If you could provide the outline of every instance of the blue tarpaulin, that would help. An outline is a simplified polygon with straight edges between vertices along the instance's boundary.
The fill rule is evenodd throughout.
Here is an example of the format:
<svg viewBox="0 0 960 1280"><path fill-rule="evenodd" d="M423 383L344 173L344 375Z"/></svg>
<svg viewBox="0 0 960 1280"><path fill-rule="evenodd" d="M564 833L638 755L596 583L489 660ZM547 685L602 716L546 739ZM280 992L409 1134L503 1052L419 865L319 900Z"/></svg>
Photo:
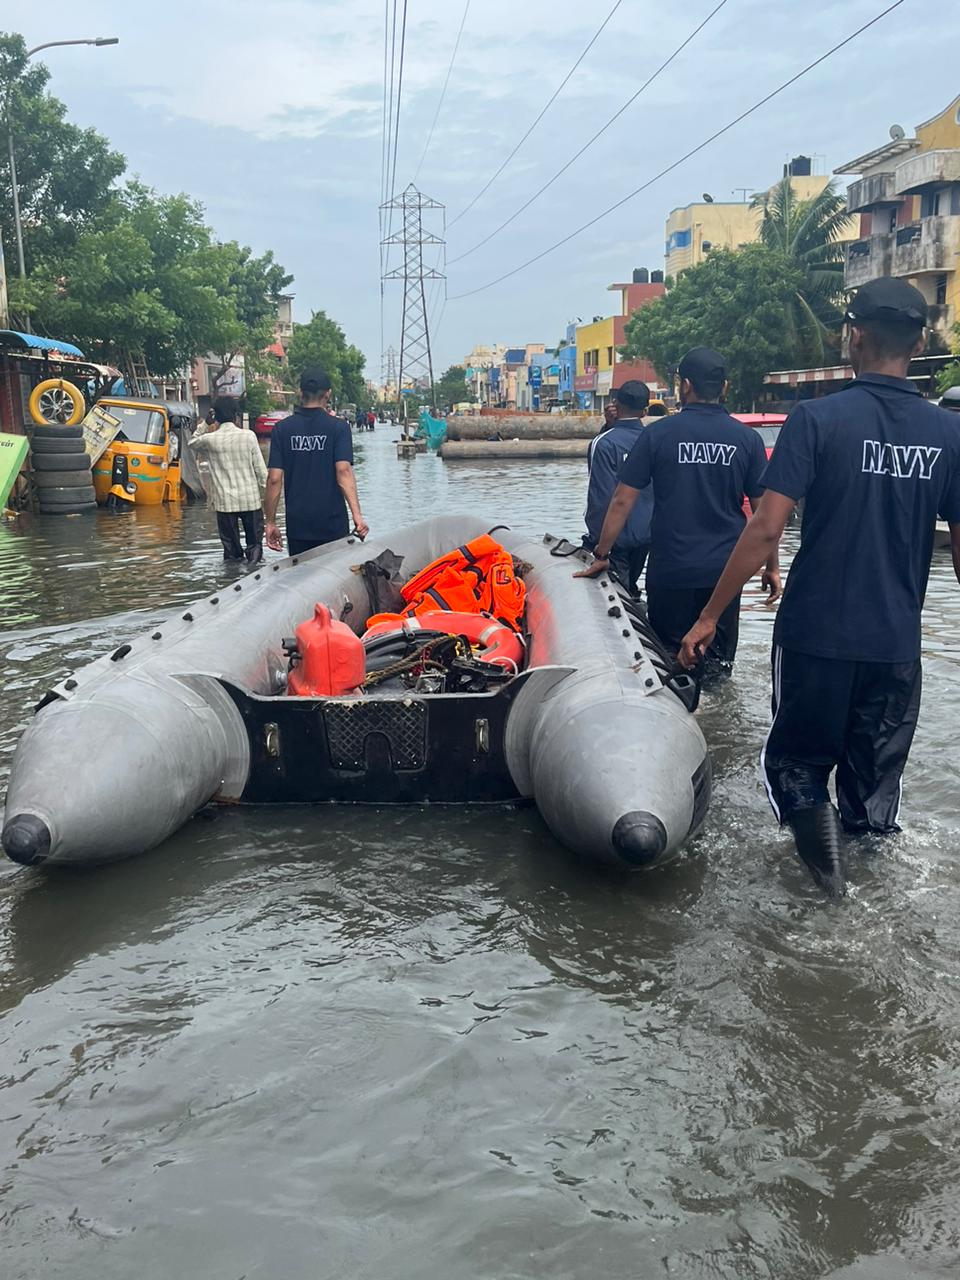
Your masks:
<svg viewBox="0 0 960 1280"><path fill-rule="evenodd" d="M436 450L442 445L446 437L446 419L434 419L427 409L422 409L419 417L418 434L427 440L428 448Z"/></svg>
<svg viewBox="0 0 960 1280"><path fill-rule="evenodd" d="M84 358L84 353L76 346L66 341L50 339L39 336L11 330L0 330L0 346L12 346L45 353L56 353L80 358Z"/></svg>

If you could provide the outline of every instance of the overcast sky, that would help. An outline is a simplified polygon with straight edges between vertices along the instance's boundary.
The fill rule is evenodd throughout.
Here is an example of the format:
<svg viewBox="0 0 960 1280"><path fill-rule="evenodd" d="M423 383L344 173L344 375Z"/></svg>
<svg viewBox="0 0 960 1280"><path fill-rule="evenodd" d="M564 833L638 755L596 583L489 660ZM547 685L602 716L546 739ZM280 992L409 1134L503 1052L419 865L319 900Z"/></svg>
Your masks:
<svg viewBox="0 0 960 1280"><path fill-rule="evenodd" d="M380 375L379 229L384 0L164 0L47 0L0 19L7 29L17 22L28 43L101 34L120 36L119 47L50 49L51 90L67 103L73 121L98 128L126 155L130 171L163 191L186 191L201 201L217 234L273 251L294 277L296 319L323 308L367 354L368 374ZM778 178L785 160L798 153L815 155L821 173L880 144L894 122L910 129L943 109L960 90L954 41L936 38L936 4L909 1L743 124L580 237L503 284L436 308L435 367L461 360L475 342L557 342L568 319L610 313L607 285L637 266L662 267L665 216L705 192L727 201L735 187L762 188ZM450 297L485 284L565 235L681 155L882 8L890 0L730 0L665 73L558 182L491 242L448 268ZM608 12L614 0L472 0L451 82L417 186L446 205L449 222L467 205L532 121ZM715 6L718 0L623 0L608 27L504 175L448 233L448 258L463 253L501 223L569 158ZM464 9L463 0L409 0L396 188L406 187L420 163ZM399 344L400 284L386 291L386 343Z"/></svg>

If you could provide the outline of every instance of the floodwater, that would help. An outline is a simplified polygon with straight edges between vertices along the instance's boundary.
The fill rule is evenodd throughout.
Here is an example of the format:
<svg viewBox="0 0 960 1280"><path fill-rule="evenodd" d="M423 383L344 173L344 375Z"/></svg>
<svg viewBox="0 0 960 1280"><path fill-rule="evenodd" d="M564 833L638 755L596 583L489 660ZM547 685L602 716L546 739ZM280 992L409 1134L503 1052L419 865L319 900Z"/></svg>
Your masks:
<svg viewBox="0 0 960 1280"><path fill-rule="evenodd" d="M558 848L534 811L236 809L199 817L154 853L88 873L44 874L5 864L0 872L0 1274L6 1280L64 1276L74 1280L342 1280L478 1280L549 1277L895 1280L960 1274L960 819L951 729L960 722L960 596L946 553L937 553L925 622L925 705L905 787L903 836L851 852L852 895L838 907L816 895L767 812L754 762L768 716L770 613L750 600L735 679L700 710L716 764L715 799L705 831L677 865L640 879L598 874ZM188 510L0 523L0 771L33 705L51 681L224 580L211 514ZM444 464L431 456L397 462L388 427L358 441L360 486L369 523L379 531L435 511L470 509L533 532L577 533L585 480L582 463Z"/></svg>

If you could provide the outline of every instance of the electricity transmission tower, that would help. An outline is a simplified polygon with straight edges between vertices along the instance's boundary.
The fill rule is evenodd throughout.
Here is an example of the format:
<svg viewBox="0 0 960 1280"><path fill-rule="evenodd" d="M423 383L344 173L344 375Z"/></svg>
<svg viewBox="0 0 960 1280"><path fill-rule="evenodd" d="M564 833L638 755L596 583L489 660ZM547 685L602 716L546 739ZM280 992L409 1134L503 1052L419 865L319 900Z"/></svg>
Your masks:
<svg viewBox="0 0 960 1280"><path fill-rule="evenodd" d="M403 264L383 274L383 281L402 279L404 288L401 336L397 385L402 397L405 390L428 387L433 402L433 371L424 281L445 279L437 269L424 266L423 251L425 246L442 247L445 239L423 228L423 214L425 210L443 210L445 206L422 193L411 183L403 192L381 206L392 220L392 210L399 210L402 216L402 229L382 240L387 262L391 245L403 246ZM406 399L404 399L404 418L406 418Z"/></svg>
<svg viewBox="0 0 960 1280"><path fill-rule="evenodd" d="M390 387L397 388L397 352L394 346L390 345L382 355L381 366L381 386L384 392Z"/></svg>

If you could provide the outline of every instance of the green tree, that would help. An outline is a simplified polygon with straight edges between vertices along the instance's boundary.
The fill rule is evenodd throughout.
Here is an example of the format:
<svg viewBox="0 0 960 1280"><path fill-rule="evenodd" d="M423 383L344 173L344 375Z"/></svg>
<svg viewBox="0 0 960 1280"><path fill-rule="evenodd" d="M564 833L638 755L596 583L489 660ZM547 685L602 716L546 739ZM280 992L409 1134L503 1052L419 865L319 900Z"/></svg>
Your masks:
<svg viewBox="0 0 960 1280"><path fill-rule="evenodd" d="M218 357L219 367L213 375L214 394L230 368L241 355L250 363L272 342L279 298L293 279L275 260L270 251L257 258L253 257L251 249L232 241L213 246L212 254L223 293L232 305L224 306L219 312L219 323L208 350Z"/></svg>
<svg viewBox="0 0 960 1280"><path fill-rule="evenodd" d="M282 399L273 392L268 384L260 378L251 375L249 368L244 395L242 399L242 411L247 414L252 424L261 415L284 407Z"/></svg>
<svg viewBox="0 0 960 1280"><path fill-rule="evenodd" d="M300 375L305 368L319 366L330 376L334 401L362 405L368 402L369 396L363 374L365 357L354 345L348 344L340 326L323 311L313 313L308 323L295 325L287 351L287 368L288 384L294 389L298 388Z"/></svg>
<svg viewBox="0 0 960 1280"><path fill-rule="evenodd" d="M476 397L472 388L466 381L466 371L464 366L454 365L448 368L434 384L434 396L436 405L440 408L449 408L457 403L466 401L475 402Z"/></svg>
<svg viewBox="0 0 960 1280"><path fill-rule="evenodd" d="M844 248L841 238L851 223L844 197L831 182L818 196L799 200L788 177L784 177L771 191L755 197L752 205L762 211L760 230L761 243L797 266L802 274L801 282L789 304L787 315L788 330L797 368L822 363L838 341L844 294Z"/></svg>
<svg viewBox="0 0 960 1280"><path fill-rule="evenodd" d="M235 315L233 296L223 289L216 249L199 205L183 195L162 197L139 183L130 183L93 225L81 232L71 250L51 258L43 256L31 274L26 293L39 327L77 343L89 357L108 363L122 363L129 354L142 354L152 374L174 375L199 354L211 349L212 340Z"/></svg>
<svg viewBox="0 0 960 1280"><path fill-rule="evenodd" d="M941 396L950 388L960 385L960 323L953 327L953 339L951 348L952 352L957 358L941 370L937 377L937 388Z"/></svg>
<svg viewBox="0 0 960 1280"><path fill-rule="evenodd" d="M50 75L43 63L26 59L26 45L20 34L0 33L0 111L9 89L26 264L29 272L39 257L56 255L72 245L80 231L107 209L114 199L114 182L125 170L125 158L111 148L107 140L91 128L84 129L67 122L65 105L44 90ZM3 146L0 150L0 231L6 252L8 275L13 276L16 270L14 221L10 193L11 181L4 121Z"/></svg>
<svg viewBox="0 0 960 1280"><path fill-rule="evenodd" d="M701 264L682 273L671 291L664 297L635 311L626 324L622 355L632 359L649 358L662 377L669 382L684 352L699 344L715 348L725 356L731 386L729 398L732 407L749 410L760 394L766 372L793 364L796 355L795 338L789 319L790 306L804 279L800 265L759 243L738 251L716 250Z"/></svg>

